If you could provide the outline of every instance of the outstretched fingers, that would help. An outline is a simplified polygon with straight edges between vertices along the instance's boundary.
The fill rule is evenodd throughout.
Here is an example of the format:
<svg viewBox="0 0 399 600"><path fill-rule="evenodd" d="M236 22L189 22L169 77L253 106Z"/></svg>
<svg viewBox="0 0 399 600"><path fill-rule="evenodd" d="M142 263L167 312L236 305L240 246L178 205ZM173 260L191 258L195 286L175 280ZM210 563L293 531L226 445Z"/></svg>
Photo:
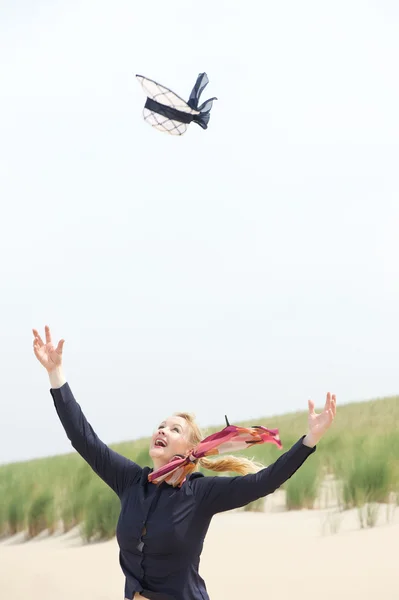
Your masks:
<svg viewBox="0 0 399 600"><path fill-rule="evenodd" d="M51 344L51 334L49 326L46 325L45 328L45 330L46 344Z"/></svg>
<svg viewBox="0 0 399 600"><path fill-rule="evenodd" d="M327 398L326 404L325 411L328 416L330 423L334 420L336 413L336 396L333 394L328 393Z"/></svg>
<svg viewBox="0 0 399 600"><path fill-rule="evenodd" d="M40 347L44 345L44 343L41 337L36 329L33 329L34 341L34 345L36 342L39 346Z"/></svg>
<svg viewBox="0 0 399 600"><path fill-rule="evenodd" d="M33 343L33 347L34 353L35 354L38 359L39 357L39 352L41 347L36 338Z"/></svg>
<svg viewBox="0 0 399 600"><path fill-rule="evenodd" d="M334 418L336 414L336 398L335 394L332 395L331 404L331 410L333 417Z"/></svg>
<svg viewBox="0 0 399 600"><path fill-rule="evenodd" d="M57 354L60 354L58 355L62 356L63 348L65 341L64 339L61 339L58 343L56 350Z"/></svg>
<svg viewBox="0 0 399 600"><path fill-rule="evenodd" d="M326 396L326 401L324 410L327 412L331 409L331 394L329 391Z"/></svg>
<svg viewBox="0 0 399 600"><path fill-rule="evenodd" d="M314 415L315 413L315 404L313 400L309 399L308 402L309 413L310 415Z"/></svg>

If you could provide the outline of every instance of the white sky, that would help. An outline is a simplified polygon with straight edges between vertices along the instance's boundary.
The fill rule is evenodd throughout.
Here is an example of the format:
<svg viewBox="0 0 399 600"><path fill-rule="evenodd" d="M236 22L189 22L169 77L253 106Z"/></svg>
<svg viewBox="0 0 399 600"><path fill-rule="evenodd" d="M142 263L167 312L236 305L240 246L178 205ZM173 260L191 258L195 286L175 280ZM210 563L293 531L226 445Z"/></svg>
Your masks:
<svg viewBox="0 0 399 600"><path fill-rule="evenodd" d="M189 2L81 1L2 1L0 9L0 203L1 287L0 463L71 450L53 408L46 374L32 354L31 328L51 324L55 338L65 337L65 371L74 393L98 434L109 443L150 434L160 419L177 410L195 411L202 426L222 423L226 411L232 422L304 408L310 396L320 405L329 390L337 392L339 403L398 393L399 285L399 76L399 7L395 0L247 2L241 0ZM193 124L181 139L154 132L141 117L145 97L133 74L145 74L187 98L199 72L206 71L210 80L201 100L217 95L207 132Z"/></svg>

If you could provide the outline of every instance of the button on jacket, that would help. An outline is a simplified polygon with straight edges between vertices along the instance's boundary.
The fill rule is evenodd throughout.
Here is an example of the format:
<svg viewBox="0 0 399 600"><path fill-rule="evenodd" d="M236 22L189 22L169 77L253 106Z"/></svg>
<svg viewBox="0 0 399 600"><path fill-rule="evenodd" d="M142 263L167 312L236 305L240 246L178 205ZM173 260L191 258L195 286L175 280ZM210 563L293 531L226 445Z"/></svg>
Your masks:
<svg viewBox="0 0 399 600"><path fill-rule="evenodd" d="M121 510L116 531L117 540L120 548L120 564L125 577L125 597L130 600L137 591L151 600L209 600L205 584L199 573L200 557L205 537L213 515L243 506L259 498L272 493L291 477L315 449L304 446L302 437L274 463L255 474L231 477L205 476L197 472L188 476L181 488L173 488L165 482L159 485L148 482L149 467L143 468L112 450L100 440L85 417L69 386L66 382L62 387L51 391L57 413L72 445L90 466L119 497L121 504Z"/></svg>

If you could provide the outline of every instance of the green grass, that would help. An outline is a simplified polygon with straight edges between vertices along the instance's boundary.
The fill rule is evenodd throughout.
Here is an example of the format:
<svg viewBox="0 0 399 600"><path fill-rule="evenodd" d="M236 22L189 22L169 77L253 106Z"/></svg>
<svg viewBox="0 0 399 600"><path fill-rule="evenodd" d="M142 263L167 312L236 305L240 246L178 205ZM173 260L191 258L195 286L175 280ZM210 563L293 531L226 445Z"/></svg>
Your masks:
<svg viewBox="0 0 399 600"><path fill-rule="evenodd" d="M27 515L27 529L28 537L31 538L35 537L43 531L47 531L51 534L54 533L55 525L55 512L54 497L50 488L49 490L42 490L35 494L29 507Z"/></svg>
<svg viewBox="0 0 399 600"><path fill-rule="evenodd" d="M399 398L395 397L340 406L334 425L319 445L316 452L281 488L285 490L287 509L313 508L322 477L327 472L342 481L342 509L354 508L358 510L360 527L369 527L375 525L381 504L386 503L393 493L399 498L399 437L397 430L399 419ZM66 455L0 466L0 537L25 531L28 537L34 537L44 531L54 532L60 524L65 532L79 524L85 541L113 538L120 508L119 499L94 473L78 454L74 452ZM273 417L256 419L257 423L279 428L285 451L307 431L307 415L304 411ZM148 453L149 438L112 445L114 449L143 466L151 464ZM274 445L267 444L252 448L250 453L241 453L267 466L282 454ZM263 500L249 504L246 510L262 510ZM223 427L222 423L209 429L207 435ZM251 425L253 421L240 424Z"/></svg>
<svg viewBox="0 0 399 600"><path fill-rule="evenodd" d="M82 531L82 535L85 541L100 540L104 540L112 538L115 534L115 529L120 509L120 502L118 497L108 487L103 485L100 481L92 481L89 489L86 493L84 505L84 517Z"/></svg>
<svg viewBox="0 0 399 600"><path fill-rule="evenodd" d="M284 488L286 492L286 506L288 510L313 509L317 497L320 483L321 471L319 460L314 455L308 459L294 475L285 483Z"/></svg>
<svg viewBox="0 0 399 600"><path fill-rule="evenodd" d="M385 436L360 436L348 449L345 460L337 461L336 468L337 477L343 482L343 509L357 508L359 520L361 528L374 526L377 521L381 505L388 503L392 493L396 491L398 478L399 448L394 436L392 434Z"/></svg>

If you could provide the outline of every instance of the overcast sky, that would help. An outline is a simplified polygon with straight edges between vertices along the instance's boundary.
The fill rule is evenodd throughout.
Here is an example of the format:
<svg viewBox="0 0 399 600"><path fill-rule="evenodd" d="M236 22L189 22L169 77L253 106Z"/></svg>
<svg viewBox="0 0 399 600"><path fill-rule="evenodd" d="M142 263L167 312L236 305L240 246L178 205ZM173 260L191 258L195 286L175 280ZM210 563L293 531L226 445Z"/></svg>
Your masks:
<svg viewBox="0 0 399 600"><path fill-rule="evenodd" d="M70 446L53 408L47 376L33 355L31 328L52 327L54 338L65 337L65 371L73 392L99 436L108 443L149 435L160 419L177 410L195 411L201 425L222 424L226 411L232 422L306 408L308 396L321 405L327 391L336 391L340 403L399 393L398 352L399 326L399 78L399 10L397 1L376 0L253 2L215 0L162 2L49 0L3 0L0 9L0 198L1 290L0 463L70 451ZM199 73L205 71L211 80L201 99L217 95L207 132L193 123L181 139L152 130L141 118L145 97L134 73L153 78L187 99Z"/></svg>

